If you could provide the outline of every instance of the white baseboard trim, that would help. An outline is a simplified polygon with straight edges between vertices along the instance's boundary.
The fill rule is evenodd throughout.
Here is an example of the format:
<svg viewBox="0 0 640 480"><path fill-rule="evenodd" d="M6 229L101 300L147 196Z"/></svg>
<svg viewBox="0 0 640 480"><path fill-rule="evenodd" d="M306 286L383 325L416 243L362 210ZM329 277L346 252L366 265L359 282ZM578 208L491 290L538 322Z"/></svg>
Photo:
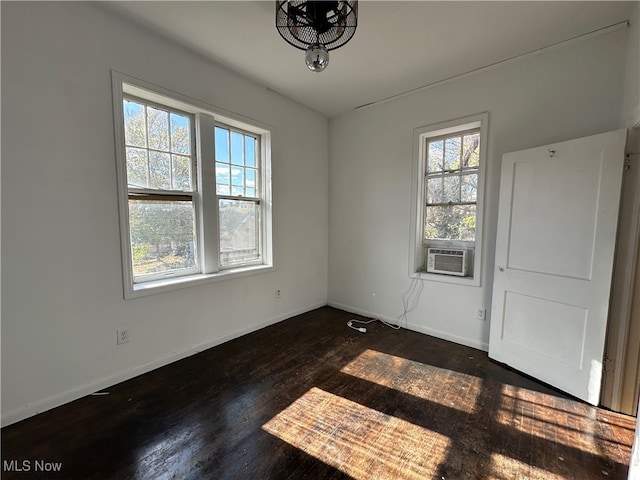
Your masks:
<svg viewBox="0 0 640 480"><path fill-rule="evenodd" d="M12 410L2 414L1 423L4 427L60 406L88 395L149 372L174 362L193 355L231 340L287 319L316 309L325 306L326 302L307 306L275 317L250 327L239 329L215 339L178 351L144 364L134 366L101 379L64 392L59 393Z"/></svg>
<svg viewBox="0 0 640 480"><path fill-rule="evenodd" d="M401 323L401 326L410 330L429 335L455 343L488 352L488 343L454 335L450 333L437 330L427 327L410 323L405 324ZM370 318L376 318L392 324L397 324L399 320L389 317L340 303L329 301L328 306Z"/></svg>

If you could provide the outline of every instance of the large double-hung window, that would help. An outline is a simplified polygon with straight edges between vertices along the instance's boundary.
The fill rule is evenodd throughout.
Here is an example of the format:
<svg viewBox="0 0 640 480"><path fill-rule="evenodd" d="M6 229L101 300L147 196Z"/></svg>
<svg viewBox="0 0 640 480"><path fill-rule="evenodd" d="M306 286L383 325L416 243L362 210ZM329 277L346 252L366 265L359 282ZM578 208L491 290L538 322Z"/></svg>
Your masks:
<svg viewBox="0 0 640 480"><path fill-rule="evenodd" d="M271 235L269 131L263 127L225 115L216 114L208 106L187 101L179 95L113 72L115 124L119 182L124 288L127 297L252 273L272 268Z"/></svg>
<svg viewBox="0 0 640 480"><path fill-rule="evenodd" d="M195 162L193 143L194 124L192 115L132 97L124 97L123 102L124 135L127 185L128 213L132 274L135 281L142 281L174 275L182 275L197 272L196 203L196 194L194 170Z"/></svg>

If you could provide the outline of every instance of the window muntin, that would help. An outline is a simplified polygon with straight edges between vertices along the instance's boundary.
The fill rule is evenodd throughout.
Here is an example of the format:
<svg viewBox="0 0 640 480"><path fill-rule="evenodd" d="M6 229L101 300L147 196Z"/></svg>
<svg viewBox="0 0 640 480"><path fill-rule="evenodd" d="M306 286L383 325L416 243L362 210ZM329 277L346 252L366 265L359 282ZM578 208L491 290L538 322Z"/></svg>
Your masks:
<svg viewBox="0 0 640 480"><path fill-rule="evenodd" d="M196 229L196 207L194 183L192 145L193 119L191 115L131 97L124 97L123 102L123 115L128 197L128 215L133 281L142 282L157 278L198 272Z"/></svg>
<svg viewBox="0 0 640 480"><path fill-rule="evenodd" d="M469 242L475 242L477 209L480 148L480 129L475 129L437 137L428 137L424 139L426 143L425 180L424 241L439 240Z"/></svg>

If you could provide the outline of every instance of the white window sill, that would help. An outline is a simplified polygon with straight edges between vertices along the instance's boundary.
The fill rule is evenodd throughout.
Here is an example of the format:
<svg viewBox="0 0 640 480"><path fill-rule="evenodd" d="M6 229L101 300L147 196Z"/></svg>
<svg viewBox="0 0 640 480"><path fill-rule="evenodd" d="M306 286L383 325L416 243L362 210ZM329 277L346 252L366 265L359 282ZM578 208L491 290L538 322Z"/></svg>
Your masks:
<svg viewBox="0 0 640 480"><path fill-rule="evenodd" d="M255 265L228 269L209 274L197 274L151 281L141 283L133 284L130 289L125 289L125 298L133 298L194 286L225 280L264 273L275 270L275 267L271 265Z"/></svg>
<svg viewBox="0 0 640 480"><path fill-rule="evenodd" d="M430 281L434 281L443 283L447 283L470 286L480 286L480 279L473 277L462 277L450 275L442 274L438 274L422 272L417 272L410 274L411 278Z"/></svg>

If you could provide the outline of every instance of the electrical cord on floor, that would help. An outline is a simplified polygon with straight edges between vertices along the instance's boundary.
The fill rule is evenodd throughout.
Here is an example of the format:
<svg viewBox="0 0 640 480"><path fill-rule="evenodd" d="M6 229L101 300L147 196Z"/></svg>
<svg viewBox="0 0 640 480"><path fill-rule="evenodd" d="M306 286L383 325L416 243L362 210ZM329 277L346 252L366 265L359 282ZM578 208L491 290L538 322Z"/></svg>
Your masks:
<svg viewBox="0 0 640 480"><path fill-rule="evenodd" d="M423 288L423 284L420 280L414 279L408 290L404 293L402 298L403 302L403 313L397 317L398 324L393 324L381 319L360 320L352 319L347 322L347 326L361 333L367 333L367 329L362 326L356 326L354 323L365 325L378 321L391 328L397 330L401 328L400 323L401 319L404 318L405 326L406 328L407 320L407 313L412 310L416 306ZM415 296L413 303L413 305L410 305L411 299Z"/></svg>
<svg viewBox="0 0 640 480"><path fill-rule="evenodd" d="M354 326L353 323L356 322L360 324L368 324L376 321L376 319L372 319L367 321L352 319L347 322L347 326L361 333L367 333L367 328L363 327Z"/></svg>
<svg viewBox="0 0 640 480"><path fill-rule="evenodd" d="M374 318L369 320L362 320L352 319L347 322L347 326L362 333L366 333L367 329L364 327L360 327L353 325L353 322L366 325L374 322L379 321L385 325L393 329L401 329L400 325L395 325L387 322L383 320Z"/></svg>

